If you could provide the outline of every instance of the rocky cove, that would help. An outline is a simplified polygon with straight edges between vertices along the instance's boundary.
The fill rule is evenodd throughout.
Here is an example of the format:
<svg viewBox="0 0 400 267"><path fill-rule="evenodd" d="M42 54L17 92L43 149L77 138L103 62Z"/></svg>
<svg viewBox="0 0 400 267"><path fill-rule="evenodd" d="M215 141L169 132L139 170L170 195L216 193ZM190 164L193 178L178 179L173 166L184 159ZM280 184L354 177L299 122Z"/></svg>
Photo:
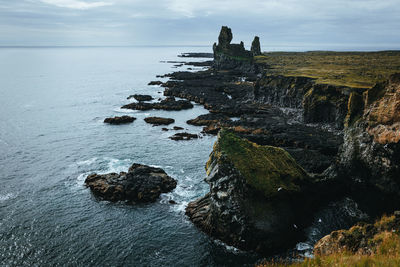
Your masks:
<svg viewBox="0 0 400 267"><path fill-rule="evenodd" d="M361 88L319 83L311 77L275 75L271 73L271 66L266 62L259 63L256 58L261 55L260 38L255 37L250 51L246 50L243 43L231 45L232 33L228 27L222 27L217 43L213 47L213 61L208 61L206 70L193 72L183 71L162 75L170 80L165 82L153 81L163 87L166 98L152 103L150 98L140 98L137 103L125 105L124 109L145 110L159 109L170 110L189 109L193 107L190 101L203 105L209 112L186 122L192 125L203 126L203 134L218 134L218 139L211 151L210 157L206 165L205 180L210 186L210 193L188 204L186 211L188 218L201 230L216 239L243 250L254 251L263 256L269 256L287 251L307 239L307 230L333 202L339 207L351 201L358 212L354 214L341 214L346 222L342 227L346 228L362 221L371 223L385 213L390 214L399 209L400 163L400 74L392 74L386 81L377 83L372 88ZM167 177L168 190L172 190L176 184L163 170L140 171L140 175L129 174L135 170L131 170L127 173L113 174L109 177L88 176L87 181L88 186L96 182L101 189L118 188L118 196L125 195L126 176L135 189L132 198L136 202L145 193L151 196L152 201L165 191L159 177ZM337 250L337 244L326 238L317 243L316 252ZM319 234L318 239L339 228L332 224ZM157 118L156 125L169 124L173 118ZM393 218L393 223L383 229L388 230L398 229L398 220ZM146 177L156 177L153 187L147 188ZM327 244L332 244L336 249L326 248ZM362 242L363 238L355 239L352 244L356 242ZM130 123L134 119L126 118ZM184 57L195 56L188 54Z"/></svg>

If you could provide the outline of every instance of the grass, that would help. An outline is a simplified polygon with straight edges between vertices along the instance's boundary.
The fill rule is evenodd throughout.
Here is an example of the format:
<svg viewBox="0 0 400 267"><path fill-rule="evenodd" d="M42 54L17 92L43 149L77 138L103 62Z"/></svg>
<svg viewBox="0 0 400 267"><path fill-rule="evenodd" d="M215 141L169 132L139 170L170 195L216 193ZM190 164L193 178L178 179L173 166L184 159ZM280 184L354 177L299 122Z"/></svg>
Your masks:
<svg viewBox="0 0 400 267"><path fill-rule="evenodd" d="M225 160L229 160L235 167L245 178L248 184L264 193L265 197L271 197L281 190L292 191L300 191L299 182L309 178L306 173L286 151L280 148L269 146L261 146L236 136L233 132L226 130L222 130L219 135L219 138L214 147L213 153L207 165L209 166L213 160Z"/></svg>
<svg viewBox="0 0 400 267"><path fill-rule="evenodd" d="M338 52L314 51L312 52L276 52L264 53L263 55L255 57L255 62L269 65L268 75L299 76L307 77L316 79L317 83L337 85L340 86L347 86L353 88L370 88L377 82L385 81L392 73L400 72L400 51L364 52Z"/></svg>

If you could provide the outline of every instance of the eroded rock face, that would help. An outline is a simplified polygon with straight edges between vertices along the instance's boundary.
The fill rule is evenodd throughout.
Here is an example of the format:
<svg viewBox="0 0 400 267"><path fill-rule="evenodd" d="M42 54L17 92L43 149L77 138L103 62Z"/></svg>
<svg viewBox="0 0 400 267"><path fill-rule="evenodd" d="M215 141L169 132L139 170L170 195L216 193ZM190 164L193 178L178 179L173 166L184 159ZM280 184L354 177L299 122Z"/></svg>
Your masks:
<svg viewBox="0 0 400 267"><path fill-rule="evenodd" d="M177 183L176 180L167 175L164 170L136 163L130 167L128 172L104 174L91 174L86 178L85 183L92 191L97 196L110 201L128 201L133 203L142 202L154 202L159 197L161 193L165 193L169 192L175 188Z"/></svg>
<svg viewBox="0 0 400 267"><path fill-rule="evenodd" d="M314 247L314 253L317 255L329 255L347 252L347 253L358 254L373 254L382 242L386 239L391 239L395 240L399 238L397 233L400 231L400 212L398 211L390 216L384 216L374 224L369 224L361 223L354 226L347 230L341 230L335 231L319 240Z"/></svg>
<svg viewBox="0 0 400 267"><path fill-rule="evenodd" d="M120 124L132 123L136 118L128 116L121 116L119 117L114 117L106 118L104 121L104 123L115 124L117 125Z"/></svg>
<svg viewBox="0 0 400 267"><path fill-rule="evenodd" d="M351 95L349 103L349 112L346 118L346 127L344 131L344 142L339 157L340 161L337 167L339 175L346 177L356 183L367 184L387 193L400 195L400 134L399 130L400 118L400 74L393 74L388 81L378 84L361 95L354 93Z"/></svg>
<svg viewBox="0 0 400 267"><path fill-rule="evenodd" d="M263 254L270 254L277 251L288 248L303 237L303 231L307 223L307 219L320 203L317 199L318 193L311 193L315 180L304 171L287 152L280 148L265 146L260 146L238 137L230 131L222 130L206 165L207 173L206 181L210 186L210 192L203 197L190 203L186 209L186 213L195 225L210 235L238 248L245 250L253 250Z"/></svg>

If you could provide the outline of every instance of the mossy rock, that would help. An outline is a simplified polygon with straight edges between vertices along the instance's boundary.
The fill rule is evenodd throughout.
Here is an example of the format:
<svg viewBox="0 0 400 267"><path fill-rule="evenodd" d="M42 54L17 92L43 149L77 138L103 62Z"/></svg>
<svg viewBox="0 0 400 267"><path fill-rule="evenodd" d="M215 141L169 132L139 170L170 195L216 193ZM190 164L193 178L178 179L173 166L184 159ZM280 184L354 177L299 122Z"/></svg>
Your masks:
<svg viewBox="0 0 400 267"><path fill-rule="evenodd" d="M345 127L349 127L350 126L355 122L359 120L362 116L363 111L364 107L363 96L360 94L356 92L352 92L349 97L348 104L348 112L345 119Z"/></svg>
<svg viewBox="0 0 400 267"><path fill-rule="evenodd" d="M311 179L301 166L299 166L293 158L284 150L278 147L266 146L261 146L239 137L231 131L224 129L220 131L218 140L214 146L214 150L206 167L210 171L211 165L216 159L220 165L228 161L235 167L246 180L246 183L255 189L261 192L267 197L274 197L279 191L283 190L287 192L297 192L301 191L301 184L305 183Z"/></svg>

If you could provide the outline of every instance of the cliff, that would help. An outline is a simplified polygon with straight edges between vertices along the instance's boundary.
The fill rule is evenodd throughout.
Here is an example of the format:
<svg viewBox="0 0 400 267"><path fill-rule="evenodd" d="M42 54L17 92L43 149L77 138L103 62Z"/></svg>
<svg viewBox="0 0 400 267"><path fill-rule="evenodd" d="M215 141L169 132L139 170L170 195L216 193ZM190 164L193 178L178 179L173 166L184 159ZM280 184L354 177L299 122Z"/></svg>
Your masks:
<svg viewBox="0 0 400 267"><path fill-rule="evenodd" d="M203 197L190 203L186 209L186 213L194 224L210 235L229 244L245 250L253 250L263 254L269 254L292 246L304 237L304 228L308 224L312 214L324 200L320 193L324 183L306 173L286 151L280 148L269 146L261 146L239 137L231 131L221 130L206 166L207 176L205 180L210 186L210 192ZM325 190L324 194L328 194L329 190Z"/></svg>

